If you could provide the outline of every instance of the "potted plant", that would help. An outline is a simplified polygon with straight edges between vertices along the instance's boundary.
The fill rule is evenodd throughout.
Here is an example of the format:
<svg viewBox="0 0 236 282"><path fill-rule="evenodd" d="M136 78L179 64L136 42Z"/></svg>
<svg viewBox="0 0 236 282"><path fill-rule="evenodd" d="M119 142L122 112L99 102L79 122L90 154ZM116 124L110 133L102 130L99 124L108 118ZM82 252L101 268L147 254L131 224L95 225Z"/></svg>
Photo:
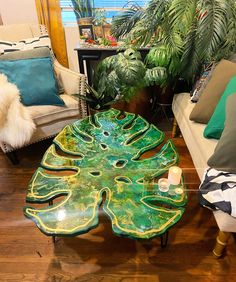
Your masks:
<svg viewBox="0 0 236 282"><path fill-rule="evenodd" d="M110 107L111 105L116 104L115 106L121 108L119 109L127 108L127 104L130 100L135 101L132 98L141 93L144 87L156 84L164 85L166 78L166 73L165 69L161 67L149 68L142 60L140 52L130 48L125 51L104 59L104 60L99 63L95 71L92 86L87 85L87 92L86 96L75 95L87 101L90 109L97 111L104 110Z"/></svg>
<svg viewBox="0 0 236 282"><path fill-rule="evenodd" d="M94 0L72 0L73 7L76 17L78 24L82 25L91 24L92 24L95 14L95 9Z"/></svg>
<svg viewBox="0 0 236 282"><path fill-rule="evenodd" d="M90 108L97 110L101 110L105 109L109 107L113 104L119 101L123 100L128 101L136 94L138 90L142 88L145 83L145 79L146 69L145 64L142 62L140 53L132 49L127 49L125 52L105 58L104 60L99 63L94 74L93 85L87 87L87 93L86 97L80 95L80 98L84 98L87 102Z"/></svg>
<svg viewBox="0 0 236 282"><path fill-rule="evenodd" d="M104 25L108 22L106 22L106 17L105 10L95 10L95 15L93 21L94 26L95 34L97 38L102 38L104 37L103 26Z"/></svg>
<svg viewBox="0 0 236 282"><path fill-rule="evenodd" d="M151 45L151 49L147 59L148 68L155 68L160 67L165 69L166 77L166 85L170 85L173 89L180 78L192 83L202 70L204 64L216 59L219 60L228 56L232 52L236 52L236 6L234 0L191 0L187 1L179 0L151 0L144 9L137 6L132 6L113 20L112 25L112 33L116 38L126 37L127 45L142 46Z"/></svg>

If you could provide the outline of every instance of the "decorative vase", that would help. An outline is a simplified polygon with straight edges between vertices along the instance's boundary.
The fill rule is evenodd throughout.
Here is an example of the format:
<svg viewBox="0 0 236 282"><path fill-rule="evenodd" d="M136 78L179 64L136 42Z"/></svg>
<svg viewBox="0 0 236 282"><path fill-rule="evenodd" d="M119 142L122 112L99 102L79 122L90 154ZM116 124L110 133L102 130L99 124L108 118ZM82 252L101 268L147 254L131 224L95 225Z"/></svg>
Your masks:
<svg viewBox="0 0 236 282"><path fill-rule="evenodd" d="M103 28L103 33L105 38L108 38L106 37L111 36L111 24L105 24L101 27Z"/></svg>
<svg viewBox="0 0 236 282"><path fill-rule="evenodd" d="M93 24L93 22L94 18L92 17L86 17L84 18L79 18L78 21L78 25L88 25Z"/></svg>
<svg viewBox="0 0 236 282"><path fill-rule="evenodd" d="M101 26L94 26L94 31L96 38L103 38L104 36L103 27Z"/></svg>

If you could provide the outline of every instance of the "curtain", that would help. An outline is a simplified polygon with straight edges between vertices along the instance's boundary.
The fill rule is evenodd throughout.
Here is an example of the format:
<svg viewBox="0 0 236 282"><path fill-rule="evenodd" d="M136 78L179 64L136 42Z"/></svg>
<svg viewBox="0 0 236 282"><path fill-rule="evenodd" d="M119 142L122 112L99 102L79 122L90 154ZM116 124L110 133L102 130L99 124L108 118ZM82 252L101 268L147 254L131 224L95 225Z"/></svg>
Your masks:
<svg viewBox="0 0 236 282"><path fill-rule="evenodd" d="M68 61L66 47L65 36L63 27L62 22L61 10L60 5L60 1L58 0L35 0L37 11L39 22L39 24L45 25L46 26L50 36L54 53L57 59L63 66L68 67Z"/></svg>

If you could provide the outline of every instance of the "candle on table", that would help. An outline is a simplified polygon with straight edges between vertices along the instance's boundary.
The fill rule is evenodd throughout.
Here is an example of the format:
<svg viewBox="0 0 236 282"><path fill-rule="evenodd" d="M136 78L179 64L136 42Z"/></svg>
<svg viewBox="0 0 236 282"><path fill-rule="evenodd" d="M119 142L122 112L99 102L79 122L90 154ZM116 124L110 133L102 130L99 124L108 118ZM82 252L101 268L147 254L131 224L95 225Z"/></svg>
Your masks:
<svg viewBox="0 0 236 282"><path fill-rule="evenodd" d="M169 190L169 186L168 179L164 178L160 178L162 179L159 179L158 183L158 187L161 192L167 192Z"/></svg>
<svg viewBox="0 0 236 282"><path fill-rule="evenodd" d="M176 166L171 166L173 167L170 167L168 175L168 179L169 185L179 185L181 180L182 170L182 169Z"/></svg>

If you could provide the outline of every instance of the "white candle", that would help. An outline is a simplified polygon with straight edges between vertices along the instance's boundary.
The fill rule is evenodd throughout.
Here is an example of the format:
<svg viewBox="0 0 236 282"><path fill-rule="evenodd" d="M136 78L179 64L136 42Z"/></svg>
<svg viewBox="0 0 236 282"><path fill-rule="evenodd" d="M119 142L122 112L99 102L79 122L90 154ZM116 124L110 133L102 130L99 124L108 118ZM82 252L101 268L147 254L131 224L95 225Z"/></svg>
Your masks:
<svg viewBox="0 0 236 282"><path fill-rule="evenodd" d="M173 167L170 167L168 175L168 181L170 185L179 185L181 180L182 170L182 169L176 166L171 166Z"/></svg>
<svg viewBox="0 0 236 282"><path fill-rule="evenodd" d="M169 186L168 179L164 178L160 178L162 179L159 179L158 183L158 187L161 192L167 192L169 190Z"/></svg>

